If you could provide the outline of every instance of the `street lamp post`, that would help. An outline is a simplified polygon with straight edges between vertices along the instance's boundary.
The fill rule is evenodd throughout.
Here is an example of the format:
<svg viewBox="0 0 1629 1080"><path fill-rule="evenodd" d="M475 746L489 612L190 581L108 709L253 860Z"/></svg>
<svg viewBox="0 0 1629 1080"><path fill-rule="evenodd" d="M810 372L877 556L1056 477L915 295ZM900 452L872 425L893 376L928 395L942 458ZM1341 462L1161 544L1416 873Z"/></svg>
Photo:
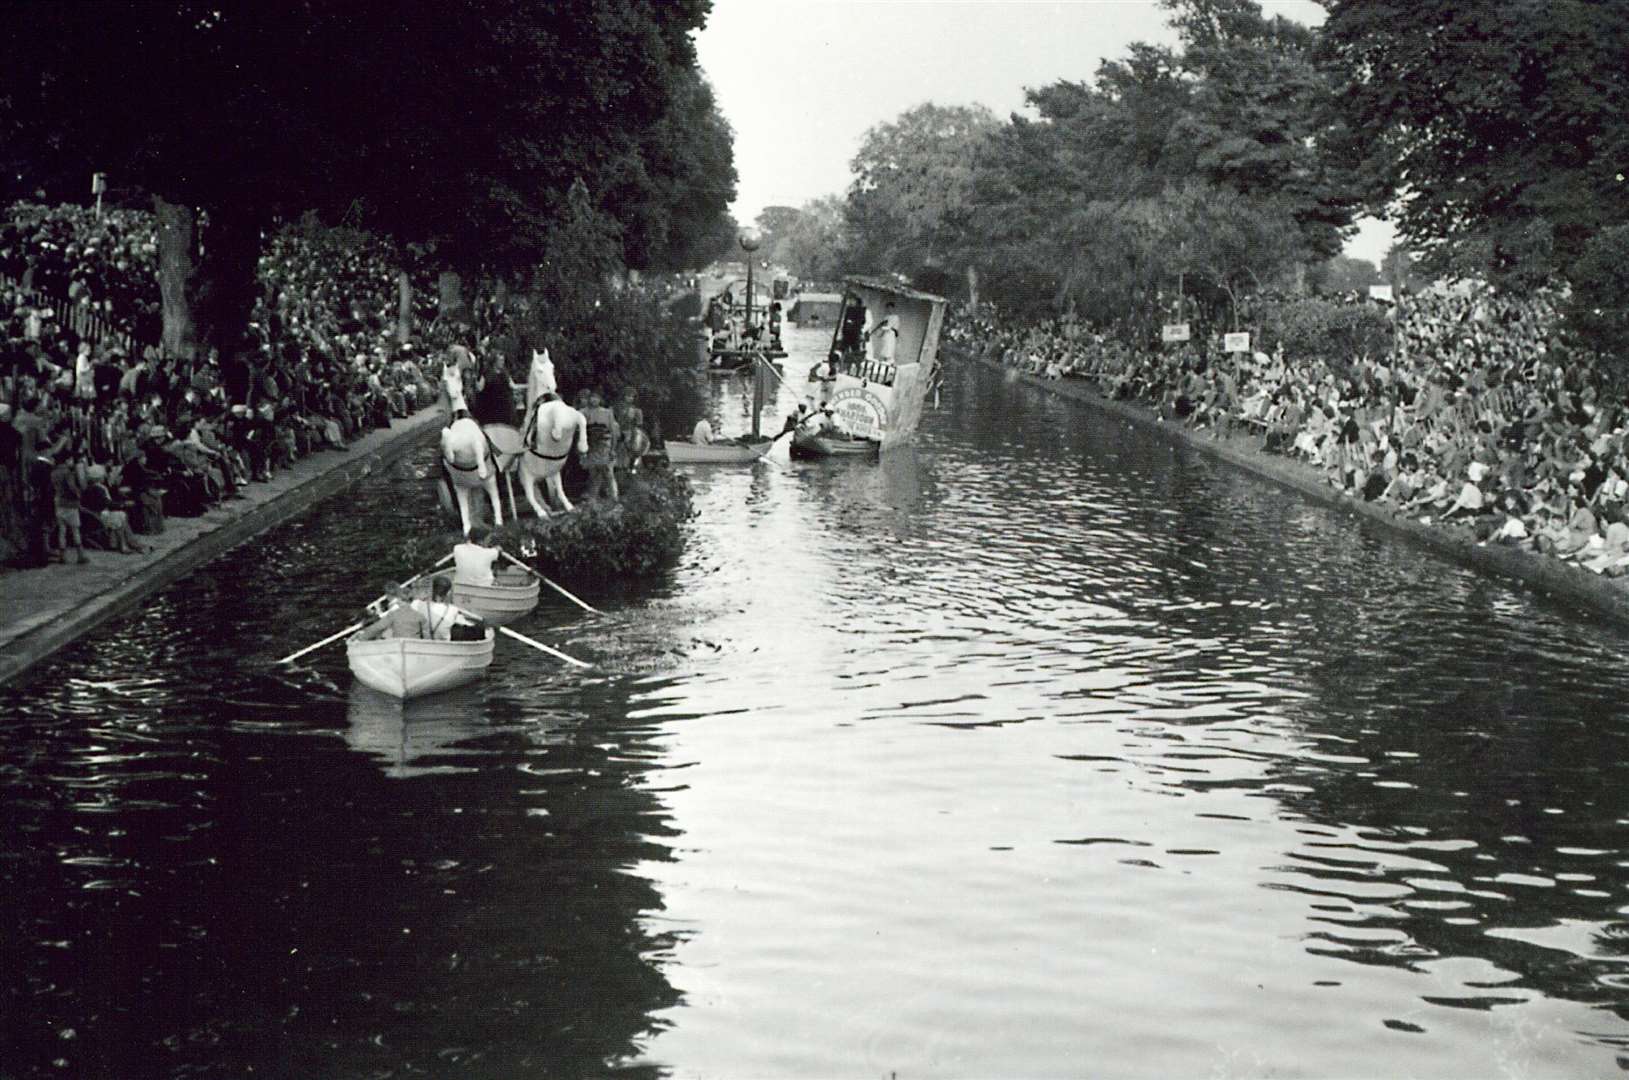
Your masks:
<svg viewBox="0 0 1629 1080"><path fill-rule="evenodd" d="M752 326L754 291L753 277L754 271L754 253L761 245L761 238L757 230L749 228L742 231L738 238L739 245L746 254L747 272L746 329L750 330Z"/></svg>
<svg viewBox="0 0 1629 1080"><path fill-rule="evenodd" d="M743 336L750 333L753 325L754 271L755 252L760 246L761 238L757 230L749 228L742 231L738 238L738 243L746 255L747 271L747 288L746 311ZM758 365L764 362L758 350L754 349L751 353L753 366L753 391L752 434L755 439L760 435L760 413L764 403L764 379Z"/></svg>

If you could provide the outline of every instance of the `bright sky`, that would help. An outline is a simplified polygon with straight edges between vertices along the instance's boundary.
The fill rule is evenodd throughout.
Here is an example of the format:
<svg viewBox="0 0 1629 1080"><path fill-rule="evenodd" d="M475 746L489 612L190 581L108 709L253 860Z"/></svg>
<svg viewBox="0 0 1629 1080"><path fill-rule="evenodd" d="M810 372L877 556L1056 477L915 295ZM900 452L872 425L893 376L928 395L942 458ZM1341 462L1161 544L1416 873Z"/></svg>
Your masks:
<svg viewBox="0 0 1629 1080"><path fill-rule="evenodd" d="M696 40L701 62L713 85L721 110L734 129L739 195L732 209L738 221L749 224L766 205L798 206L814 197L847 191L850 162L866 130L928 100L943 105L983 103L1002 118L1022 106L1024 88L1091 77L1102 59L1122 57L1131 42L1176 43L1155 0L715 0L708 24ZM1390 243L1389 228L1370 221L1347 251L1377 263ZM1315 25L1324 13L1312 0L1264 0L1263 8Z"/></svg>

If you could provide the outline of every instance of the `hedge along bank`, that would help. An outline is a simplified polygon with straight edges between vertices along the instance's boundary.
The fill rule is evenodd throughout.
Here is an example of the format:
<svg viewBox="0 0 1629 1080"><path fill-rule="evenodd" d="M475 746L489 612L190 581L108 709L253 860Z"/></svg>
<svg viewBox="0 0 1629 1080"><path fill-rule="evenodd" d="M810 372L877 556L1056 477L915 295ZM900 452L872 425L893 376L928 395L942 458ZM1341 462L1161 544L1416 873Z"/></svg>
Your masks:
<svg viewBox="0 0 1629 1080"><path fill-rule="evenodd" d="M1327 475L1310 464L1265 453L1252 439L1199 433L1163 420L1152 409L1103 397L1089 381L1073 379L1049 380L1005 366L997 360L975 355L964 348L948 347L958 359L971 360L1040 389L1161 433L1167 438L1280 485L1327 506L1349 511L1441 554L1482 571L1521 582L1551 597L1629 628L1629 588L1557 559L1524 550L1479 541L1467 532L1423 523L1388 506L1358 499L1330 485Z"/></svg>

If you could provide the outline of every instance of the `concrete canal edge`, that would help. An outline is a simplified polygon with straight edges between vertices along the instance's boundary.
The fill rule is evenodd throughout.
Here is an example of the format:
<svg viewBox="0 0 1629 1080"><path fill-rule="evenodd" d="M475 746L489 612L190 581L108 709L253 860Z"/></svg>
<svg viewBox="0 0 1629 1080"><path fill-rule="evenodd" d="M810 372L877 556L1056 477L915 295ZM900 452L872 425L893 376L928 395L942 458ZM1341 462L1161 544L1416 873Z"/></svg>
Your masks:
<svg viewBox="0 0 1629 1080"><path fill-rule="evenodd" d="M395 462L442 425L445 414L433 406L359 439L346 451L328 450L311 455L266 482L249 485L240 497L218 505L198 518L169 518L164 534L139 538L152 549L140 556L91 551L91 565L53 565L44 569L13 571L0 578L7 599L0 611L0 683L5 683L108 620L131 609L152 594L249 539L284 522Z"/></svg>
<svg viewBox="0 0 1629 1080"><path fill-rule="evenodd" d="M1511 547L1477 541L1466 531L1419 523L1417 519L1400 515L1387 506L1366 502L1331 486L1325 473L1307 463L1267 454L1245 438L1219 439L1161 420L1152 409L1104 398L1092 385L1078 379L1048 380L1009 368L999 362L958 351L954 354L1044 391L1119 418L1327 506L1348 512L1461 564L1498 577L1518 581L1562 605L1605 618L1621 626L1629 627L1629 591L1622 584L1560 560Z"/></svg>

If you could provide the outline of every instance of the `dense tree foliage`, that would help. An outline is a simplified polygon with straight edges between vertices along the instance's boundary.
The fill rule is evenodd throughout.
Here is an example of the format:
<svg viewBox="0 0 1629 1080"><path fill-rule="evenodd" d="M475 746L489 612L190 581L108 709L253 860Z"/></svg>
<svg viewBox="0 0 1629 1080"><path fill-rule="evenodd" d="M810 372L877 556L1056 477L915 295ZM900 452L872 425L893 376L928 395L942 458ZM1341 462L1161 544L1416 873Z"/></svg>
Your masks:
<svg viewBox="0 0 1629 1080"><path fill-rule="evenodd" d="M768 206L759 216L756 223L764 237L763 250L771 264L784 267L801 280L830 281L840 276L846 265L846 201L838 196L832 195L811 200L799 208Z"/></svg>
<svg viewBox="0 0 1629 1080"><path fill-rule="evenodd" d="M897 120L870 128L850 166L854 177L848 192L846 214L850 244L848 255L853 268L868 270L894 268L909 273L944 262L949 241L946 235L968 210L973 178L972 161L983 139L1000 125L985 106L943 106L927 103L904 112Z"/></svg>
<svg viewBox="0 0 1629 1080"><path fill-rule="evenodd" d="M1327 150L1361 161L1371 207L1381 211L1394 206L1399 233L1434 269L1478 272L1499 281L1530 284L1570 271L1601 227L1629 221L1629 185L1622 179L1629 156L1629 84L1623 61L1629 54L1629 15L1622 4L1589 0L1507 0L1469 5L1442 0L1324 0L1329 14L1321 35L1324 50L1340 74L1337 102L1347 138L1327 142Z"/></svg>
<svg viewBox="0 0 1629 1080"><path fill-rule="evenodd" d="M1629 8L1593 0L1520 0L1468 5L1439 0L1325 0L1329 15L1322 36L1324 50L1340 74L1338 105L1347 138L1328 143L1328 150L1361 162L1370 206L1394 212L1400 237L1419 254L1426 272L1484 279L1525 290L1552 279L1571 284L1568 323L1586 345L1629 356L1629 323L1625 320L1624 226L1629 225L1629 82L1623 63L1629 52Z"/></svg>
<svg viewBox="0 0 1629 1080"><path fill-rule="evenodd" d="M1371 286L1383 283L1382 274L1371 261L1339 254L1326 262L1313 267L1308 274L1309 284L1316 293L1341 293L1364 292Z"/></svg>
<svg viewBox="0 0 1629 1080"><path fill-rule="evenodd" d="M334 6L307 0L269 0L249 7L174 0L163 4L113 1L95 4L7 4L8 50L0 72L0 132L10 173L56 197L82 197L92 170L107 171L118 184L208 214L204 292L220 301L213 334L224 343L246 309L259 231L276 218L312 210L433 251L437 259L464 268L509 269L546 255L554 230L568 213L567 194L579 179L616 232L620 258L635 268L673 268L711 240L734 190L731 137L698 70L690 34L705 21L707 0L568 0L546 5L510 0L364 0Z"/></svg>
<svg viewBox="0 0 1629 1080"><path fill-rule="evenodd" d="M1104 62L1091 82L1062 81L1027 91L1027 111L1001 124L981 110L921 106L870 132L856 158L847 209L850 264L923 276L925 271L974 269L991 297L1015 311L1071 310L1097 320L1133 312L1154 321L1180 293L1207 314L1230 320L1244 294L1303 277L1305 269L1337 255L1357 204L1344 174L1317 152L1331 87L1315 56L1315 31L1285 18L1267 18L1253 0L1165 0L1181 48L1136 44L1124 58Z"/></svg>

